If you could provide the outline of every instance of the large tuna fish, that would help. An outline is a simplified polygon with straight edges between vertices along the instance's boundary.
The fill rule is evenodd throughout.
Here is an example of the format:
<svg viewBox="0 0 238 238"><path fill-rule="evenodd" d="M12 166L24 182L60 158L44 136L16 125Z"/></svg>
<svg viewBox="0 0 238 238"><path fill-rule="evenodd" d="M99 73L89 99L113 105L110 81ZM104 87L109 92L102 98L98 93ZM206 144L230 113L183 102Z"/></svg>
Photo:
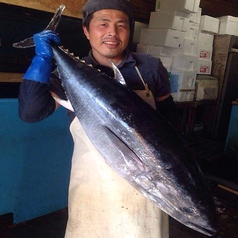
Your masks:
<svg viewBox="0 0 238 238"><path fill-rule="evenodd" d="M159 206L159 208L183 224L195 230L208 235L214 235L217 230L217 222L214 204L206 180L197 163L171 125L156 111L146 103L132 91L118 81L113 79L69 55L63 49L53 46L54 57L57 63L58 70L67 94L76 114L89 138L104 158L107 164L112 168L145 196Z"/></svg>
<svg viewBox="0 0 238 238"><path fill-rule="evenodd" d="M149 199L155 203L166 213L183 224L195 230L210 236L216 233L217 229L217 222L214 204L206 180L197 163L171 125L165 120L153 109L133 92L126 88L126 86L76 59L54 45L53 49L55 58L58 65L58 70L64 85L66 92L75 112L88 136L111 168L112 168ZM65 6L61 4L45 30L56 30ZM31 37L12 45L17 48L26 48L34 46L33 38Z"/></svg>

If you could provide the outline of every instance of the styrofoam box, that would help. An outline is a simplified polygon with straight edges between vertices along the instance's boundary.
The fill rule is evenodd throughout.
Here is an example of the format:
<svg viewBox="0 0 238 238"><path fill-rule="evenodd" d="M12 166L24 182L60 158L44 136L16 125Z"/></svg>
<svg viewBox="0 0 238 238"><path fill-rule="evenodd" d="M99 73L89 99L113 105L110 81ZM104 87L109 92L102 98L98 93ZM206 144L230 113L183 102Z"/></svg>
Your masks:
<svg viewBox="0 0 238 238"><path fill-rule="evenodd" d="M185 37L183 38L193 40L198 40L199 32L199 24L197 23L189 22L189 26L187 32L185 32Z"/></svg>
<svg viewBox="0 0 238 238"><path fill-rule="evenodd" d="M159 56L160 55L156 56L158 55L152 55L155 57L161 58L160 59L162 62L164 66L167 70L168 71L172 70L171 69L173 57Z"/></svg>
<svg viewBox="0 0 238 238"><path fill-rule="evenodd" d="M198 10L199 11L195 13L191 13L190 16L189 22L190 21L191 22L200 24L200 22L202 10L200 7Z"/></svg>
<svg viewBox="0 0 238 238"><path fill-rule="evenodd" d="M216 100L218 96L218 78L212 76L202 75L198 75L195 85L195 98L197 101L204 100Z"/></svg>
<svg viewBox="0 0 238 238"><path fill-rule="evenodd" d="M198 55L199 59L211 60L212 58L213 47L212 46L204 45L198 45Z"/></svg>
<svg viewBox="0 0 238 238"><path fill-rule="evenodd" d="M171 68L173 70L193 71L195 72L197 71L198 61L198 57L196 56L182 55L178 55L173 57L173 60Z"/></svg>
<svg viewBox="0 0 238 238"><path fill-rule="evenodd" d="M198 41L199 45L204 45L213 46L214 36L213 34L207 33L199 32Z"/></svg>
<svg viewBox="0 0 238 238"><path fill-rule="evenodd" d="M203 60L199 59L198 62L197 70L197 74L207 74L207 75L211 74L212 65L212 61L210 60Z"/></svg>
<svg viewBox="0 0 238 238"><path fill-rule="evenodd" d="M184 40L185 32L173 30L171 29L151 29L145 28L141 30L140 39L139 43L142 44L152 45L172 47L177 48L182 48Z"/></svg>
<svg viewBox="0 0 238 238"><path fill-rule="evenodd" d="M228 16L230 15L226 16L225 16L218 18L220 21L219 29L218 34L226 34L238 36L238 17Z"/></svg>
<svg viewBox="0 0 238 238"><path fill-rule="evenodd" d="M158 55L162 56L173 57L175 49L174 48L162 46L150 45L137 44L136 51L136 52L141 53L153 55Z"/></svg>
<svg viewBox="0 0 238 238"><path fill-rule="evenodd" d="M157 0L156 3L156 11L159 10L172 10L170 11L176 10L185 12L190 13L194 12L198 12L199 7L200 3L200 0Z"/></svg>
<svg viewBox="0 0 238 238"><path fill-rule="evenodd" d="M198 41L191 40L187 39L185 39L184 42L183 48L181 49L175 49L174 55L190 55L197 56L198 52Z"/></svg>
<svg viewBox="0 0 238 238"><path fill-rule="evenodd" d="M149 28L166 28L183 31L187 31L189 24L189 22L190 14L179 11L164 11L160 10L162 11L158 11L152 12L150 13Z"/></svg>
<svg viewBox="0 0 238 238"><path fill-rule="evenodd" d="M195 88L195 84L197 75L196 72L189 71L171 70L170 73L170 78L171 92L176 92L181 89L187 89L194 90Z"/></svg>
<svg viewBox="0 0 238 238"><path fill-rule="evenodd" d="M172 96L174 101L181 102L186 102L193 101L194 99L195 94L195 90L181 90L176 93L171 93Z"/></svg>
<svg viewBox="0 0 238 238"><path fill-rule="evenodd" d="M200 30L203 31L213 33L215 34L218 33L219 27L219 19L206 15L202 15L200 21Z"/></svg>

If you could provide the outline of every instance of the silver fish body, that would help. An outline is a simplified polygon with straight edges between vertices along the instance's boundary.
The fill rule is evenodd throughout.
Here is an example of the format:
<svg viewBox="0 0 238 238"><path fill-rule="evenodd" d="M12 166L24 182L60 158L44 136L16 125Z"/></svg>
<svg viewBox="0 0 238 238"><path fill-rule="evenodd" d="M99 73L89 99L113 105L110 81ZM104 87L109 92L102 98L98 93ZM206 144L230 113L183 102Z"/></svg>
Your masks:
<svg viewBox="0 0 238 238"><path fill-rule="evenodd" d="M107 164L150 200L157 204L159 208L181 223L197 231L210 236L214 235L217 230L217 221L214 203L207 182L196 161L192 156L180 137L169 123L156 111L146 103L132 91L117 81L109 77L103 73L75 59L56 46L52 46L59 73L68 97L74 109L75 113L88 136L97 149L104 158Z"/></svg>

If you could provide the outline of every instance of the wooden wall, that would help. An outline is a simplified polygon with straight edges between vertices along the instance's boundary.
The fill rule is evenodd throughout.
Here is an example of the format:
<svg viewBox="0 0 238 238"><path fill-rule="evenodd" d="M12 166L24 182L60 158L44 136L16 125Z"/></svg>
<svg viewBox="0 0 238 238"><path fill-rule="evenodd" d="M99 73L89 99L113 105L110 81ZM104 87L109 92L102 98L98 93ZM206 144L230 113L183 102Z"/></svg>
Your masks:
<svg viewBox="0 0 238 238"><path fill-rule="evenodd" d="M67 5L63 13L63 15L69 16L72 17L80 18L82 17L81 12L82 7L85 3L87 0L39 0L0 0L0 2L9 4L14 5L30 8L54 13L61 3L62 4Z"/></svg>

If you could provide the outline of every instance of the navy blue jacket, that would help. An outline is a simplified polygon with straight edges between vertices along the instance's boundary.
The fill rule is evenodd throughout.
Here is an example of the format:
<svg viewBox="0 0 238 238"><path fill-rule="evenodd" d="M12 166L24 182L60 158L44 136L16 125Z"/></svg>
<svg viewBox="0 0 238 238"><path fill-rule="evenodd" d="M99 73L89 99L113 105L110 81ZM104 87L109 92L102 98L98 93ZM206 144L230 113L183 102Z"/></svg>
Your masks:
<svg viewBox="0 0 238 238"><path fill-rule="evenodd" d="M126 51L125 59L118 66L125 80L128 87L133 90L142 90L144 87L135 68L137 66L144 80L148 85L155 99L170 93L170 85L167 71L160 60L160 59L144 54L133 53ZM19 115L22 120L29 122L37 122L51 115L55 110L55 101L51 96L50 91L55 92L61 99L67 99L62 86L61 81L57 74L57 69L51 75L50 84L46 84L24 79L23 80L20 86L19 95ZM174 109L172 97L170 97L161 102L156 102L157 110L169 120ZM87 62L85 63L91 64L95 67L106 73L112 77L114 76L111 68L98 64L94 59L90 51L88 56L83 59ZM71 122L75 116L73 112L68 112Z"/></svg>

